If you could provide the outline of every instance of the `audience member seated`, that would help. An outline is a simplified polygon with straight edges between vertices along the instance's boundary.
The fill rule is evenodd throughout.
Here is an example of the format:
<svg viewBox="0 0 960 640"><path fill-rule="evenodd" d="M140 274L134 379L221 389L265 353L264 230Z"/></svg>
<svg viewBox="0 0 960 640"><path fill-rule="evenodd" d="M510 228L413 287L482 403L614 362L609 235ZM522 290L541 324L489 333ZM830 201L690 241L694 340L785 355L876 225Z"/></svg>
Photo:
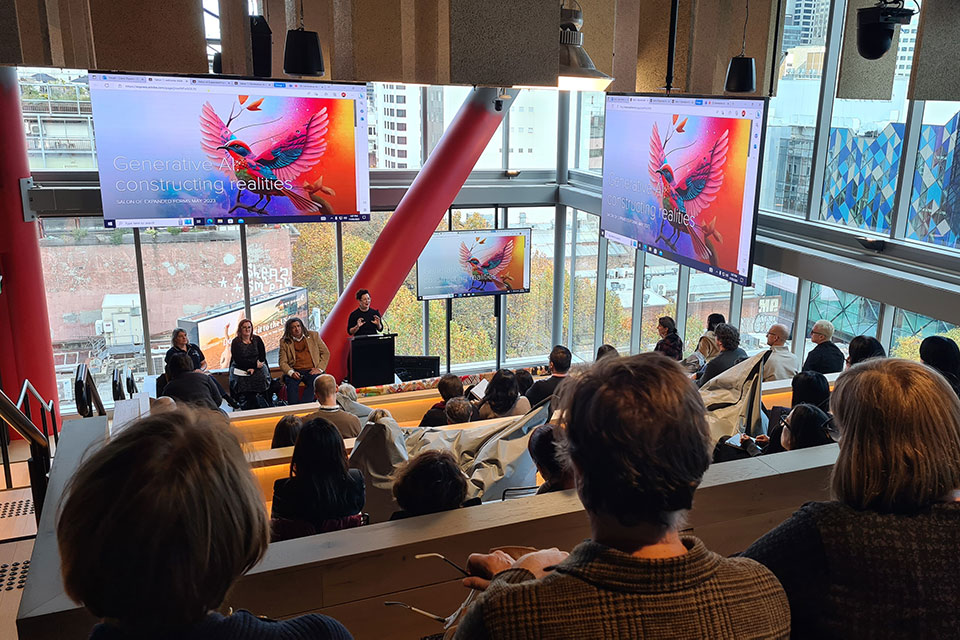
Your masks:
<svg viewBox="0 0 960 640"><path fill-rule="evenodd" d="M294 446L298 436L303 426L303 422L300 417L293 415L286 415L277 424L275 428L270 448L274 449Z"/></svg>
<svg viewBox="0 0 960 640"><path fill-rule="evenodd" d="M786 347L786 342L789 338L789 332L786 326L782 324L774 324L769 329L766 335L767 344L770 348L770 355L763 366L763 382L791 379L797 374L799 369L797 356Z"/></svg>
<svg viewBox="0 0 960 640"><path fill-rule="evenodd" d="M389 410L380 408L378 408L371 411L366 420L369 423L378 423L383 424L387 420L394 420L392 415Z"/></svg>
<svg viewBox="0 0 960 640"><path fill-rule="evenodd" d="M528 450L535 465L544 482L538 489L537 494L541 494L575 488L575 481L571 471L560 458L556 447L559 437L560 427L553 424L545 424L536 428L530 435L528 442Z"/></svg>
<svg viewBox="0 0 960 640"><path fill-rule="evenodd" d="M445 374L439 381L437 387L439 393L441 397L441 401L435 404L426 412L421 421L419 426L442 426L448 424L445 412L445 408L446 404L450 399L463 396L463 387L462 382L459 376L451 374Z"/></svg>
<svg viewBox="0 0 960 640"><path fill-rule="evenodd" d="M317 332L307 330L299 318L293 317L286 321L283 336L280 341L278 361L280 369L283 373L287 390L287 401L289 405L314 402L314 380L324 372L328 364L330 356L329 350ZM305 386L301 396L300 389L301 383Z"/></svg>
<svg viewBox="0 0 960 640"><path fill-rule="evenodd" d="M886 357L886 352L883 346L876 338L864 335L860 335L853 338L849 344L848 349L848 356L845 360L849 368L861 362L870 358L882 358Z"/></svg>
<svg viewBox="0 0 960 640"><path fill-rule="evenodd" d="M606 356L619 357L619 353L617 349L613 346L609 344L604 344L599 347L594 361L598 361Z"/></svg>
<svg viewBox="0 0 960 640"><path fill-rule="evenodd" d="M518 383L519 394L525 396L526 392L531 388L534 383L533 377L530 371L523 368L515 369L515 373Z"/></svg>
<svg viewBox="0 0 960 640"><path fill-rule="evenodd" d="M91 640L133 640L167 638L190 640L229 638L233 640L293 639L348 639L352 636L335 620L315 613L281 621L263 619L241 609L227 616L216 613L232 584L261 560L269 543L268 521L262 497L236 436L222 413L180 407L136 421L83 461L72 480L56 526L65 593L103 621L93 629Z"/></svg>
<svg viewBox="0 0 960 640"><path fill-rule="evenodd" d="M782 432L783 420L790 412L794 408L802 404L810 404L829 414L830 389L828 380L823 374L813 371L800 371L793 379L791 384L792 388L791 407L775 406L766 411L768 418L768 439L758 438L759 442L763 447L764 453L777 453L785 451L782 445Z"/></svg>
<svg viewBox="0 0 960 640"><path fill-rule="evenodd" d="M501 369L493 377L488 384L485 396L479 408L479 419L486 419L509 416L523 416L531 410L531 402L525 397L519 395L519 390L515 374L511 370Z"/></svg>
<svg viewBox="0 0 960 640"><path fill-rule="evenodd" d="M831 416L812 404L803 403L794 407L788 415L784 417L781 426L781 445L784 450L789 451L829 444L833 442L830 432L832 421Z"/></svg>
<svg viewBox="0 0 960 640"><path fill-rule="evenodd" d="M939 638L956 637L960 628L960 610L955 605L960 599L960 555L954 552L960 545L960 402L941 376L921 364L900 359L874 359L855 366L838 378L831 401L835 423L840 433L839 454L832 473L833 501L806 503L794 515L750 546L743 555L765 564L780 580L790 601L794 638Z"/></svg>
<svg viewBox="0 0 960 640"><path fill-rule="evenodd" d="M447 402L445 408L445 416L448 424L461 424L470 422L472 419L474 408L473 404L465 397L455 397Z"/></svg>
<svg viewBox="0 0 960 640"><path fill-rule="evenodd" d="M304 423L317 418L321 418L330 422L337 428L343 438L354 438L358 436L362 426L359 419L354 415L345 411L337 404L336 397L338 387L335 378L328 374L323 374L314 379L314 393L320 406L318 410L304 418Z"/></svg>
<svg viewBox="0 0 960 640"><path fill-rule="evenodd" d="M359 418L361 423L365 422L370 415L373 408L361 403L357 401L357 388L348 382L341 382L339 387L337 387L337 405L347 413L351 413Z"/></svg>
<svg viewBox="0 0 960 640"><path fill-rule="evenodd" d="M472 506L480 503L480 498L475 498L465 502L467 487L466 477L459 467L453 455L446 451L431 450L422 452L399 467L395 474L393 494L401 510L391 515L390 521L451 510L464 506Z"/></svg>
<svg viewBox="0 0 960 640"><path fill-rule="evenodd" d="M811 340L816 346L808 355L802 366L802 371L816 371L823 374L835 373L843 370L845 359L842 352L832 341L834 330L833 324L827 320L818 320L811 330Z"/></svg>
<svg viewBox="0 0 960 640"><path fill-rule="evenodd" d="M960 349L953 340L945 336L929 336L922 341L919 352L922 361L943 375L959 397L960 395Z"/></svg>
<svg viewBox="0 0 960 640"><path fill-rule="evenodd" d="M678 333L674 319L670 317L667 316L658 318L658 324L657 328L660 338L655 347L654 351L662 353L668 357L680 361L683 357L683 343Z"/></svg>
<svg viewBox="0 0 960 640"><path fill-rule="evenodd" d="M548 366L551 373L549 378L535 382L525 394L531 407L538 405L548 397L555 396L559 385L563 382L568 375L572 361L572 355L569 349L562 345L556 345L550 353Z"/></svg>
<svg viewBox="0 0 960 640"><path fill-rule="evenodd" d="M193 361L186 353L180 352L171 356L166 367L166 373L168 381L163 390L164 396L172 398L179 404L188 404L213 410L219 410L222 398L220 388L210 376L194 370Z"/></svg>
<svg viewBox="0 0 960 640"><path fill-rule="evenodd" d="M579 544L565 560L556 550L540 550L514 561L504 554L470 555L466 585L486 589L462 618L454 638L787 638L790 623L788 602L774 575L757 563L741 558L726 558L707 550L699 539L681 534L685 513L691 508L695 490L709 464L709 431L701 395L676 361L661 354L650 353L616 359L605 359L568 384L564 391L563 412L566 417L566 454L592 530L591 539Z"/></svg>
<svg viewBox="0 0 960 640"><path fill-rule="evenodd" d="M740 346L740 335L737 328L729 324L721 323L715 329L715 334L721 351L705 368L697 383L701 387L709 381L748 357L746 353Z"/></svg>
<svg viewBox="0 0 960 640"><path fill-rule="evenodd" d="M269 375L265 374L266 353L264 344L261 338L253 333L253 323L248 319L243 319L238 323L237 334L231 345L231 371L238 399L242 408L247 409L263 408L270 406L264 395L270 385Z"/></svg>
<svg viewBox="0 0 960 640"><path fill-rule="evenodd" d="M702 356L705 364L720 355L720 344L717 340L717 324L726 324L727 320L722 313L711 313L707 318L707 329L700 338L698 342L696 351Z"/></svg>
<svg viewBox="0 0 960 640"><path fill-rule="evenodd" d="M336 427L325 419L317 418L305 422L296 442L290 467L290 477L276 480L274 486L271 518L289 520L309 525L312 531L305 531L304 535L332 531L359 526L365 499L364 477L360 470L348 468L348 461L343 439Z"/></svg>

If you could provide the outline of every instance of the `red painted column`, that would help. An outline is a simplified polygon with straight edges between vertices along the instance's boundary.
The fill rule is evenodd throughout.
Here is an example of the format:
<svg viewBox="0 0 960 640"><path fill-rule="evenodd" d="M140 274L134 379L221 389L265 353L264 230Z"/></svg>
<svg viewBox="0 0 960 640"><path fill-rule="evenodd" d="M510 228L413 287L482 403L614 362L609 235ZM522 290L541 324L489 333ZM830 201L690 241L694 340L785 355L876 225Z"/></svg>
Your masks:
<svg viewBox="0 0 960 640"><path fill-rule="evenodd" d="M45 399L58 402L53 353L44 287L37 224L24 222L19 180L30 176L24 129L18 90L16 68L0 66L0 138L3 142L0 154L0 284L0 375L5 393L15 402L23 381L29 379Z"/></svg>
<svg viewBox="0 0 960 640"><path fill-rule="evenodd" d="M480 88L473 90L405 194L367 256L335 305L321 329L321 336L333 354L327 370L339 380L345 376L349 342L347 331L348 314L356 308L355 291L360 288L369 289L374 307L384 313L434 231L453 202L486 146L502 121L511 100L503 101L503 111L496 111L493 105L498 93L496 89Z"/></svg>

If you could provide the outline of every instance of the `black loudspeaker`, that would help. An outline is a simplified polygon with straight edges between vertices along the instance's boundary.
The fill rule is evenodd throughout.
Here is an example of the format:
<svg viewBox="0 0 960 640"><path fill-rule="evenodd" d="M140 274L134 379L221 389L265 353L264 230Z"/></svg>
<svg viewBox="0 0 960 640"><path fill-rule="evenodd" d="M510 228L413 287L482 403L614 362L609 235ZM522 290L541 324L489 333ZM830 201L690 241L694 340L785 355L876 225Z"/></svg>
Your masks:
<svg viewBox="0 0 960 640"><path fill-rule="evenodd" d="M222 52L217 52L213 54L212 69L214 74L222 74Z"/></svg>
<svg viewBox="0 0 960 640"><path fill-rule="evenodd" d="M260 15L250 15L250 22L251 37L252 45L253 75L259 77L270 77L272 73L272 32L264 16Z"/></svg>
<svg viewBox="0 0 960 640"><path fill-rule="evenodd" d="M395 371L397 376L402 381L408 381L439 377L440 373L440 356L395 356Z"/></svg>
<svg viewBox="0 0 960 640"><path fill-rule="evenodd" d="M289 30L288 29L285 44L283 69L285 74L299 76L322 76L325 70L318 33L313 31L307 31L302 28Z"/></svg>

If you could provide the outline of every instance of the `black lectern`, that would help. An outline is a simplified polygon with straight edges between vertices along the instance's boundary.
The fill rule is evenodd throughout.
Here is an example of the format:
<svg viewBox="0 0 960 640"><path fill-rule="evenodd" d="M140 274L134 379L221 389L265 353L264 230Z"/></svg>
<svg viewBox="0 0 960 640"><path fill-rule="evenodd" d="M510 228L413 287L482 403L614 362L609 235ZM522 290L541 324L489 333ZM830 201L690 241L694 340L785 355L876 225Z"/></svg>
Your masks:
<svg viewBox="0 0 960 640"><path fill-rule="evenodd" d="M393 383L395 374L395 338L397 334L374 334L363 336L355 336L351 338L350 356L348 377L350 384L358 388L362 387Z"/></svg>

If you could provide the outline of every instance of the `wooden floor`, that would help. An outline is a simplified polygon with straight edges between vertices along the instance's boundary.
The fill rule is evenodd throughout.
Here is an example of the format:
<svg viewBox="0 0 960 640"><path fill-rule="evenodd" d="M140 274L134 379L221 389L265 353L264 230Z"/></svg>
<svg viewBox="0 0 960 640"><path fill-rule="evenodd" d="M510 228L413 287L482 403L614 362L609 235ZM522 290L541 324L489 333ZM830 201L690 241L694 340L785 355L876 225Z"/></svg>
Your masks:
<svg viewBox="0 0 960 640"><path fill-rule="evenodd" d="M30 565L30 559L34 543L33 539L23 541L0 544L0 638L11 640L17 640L16 617Z"/></svg>

